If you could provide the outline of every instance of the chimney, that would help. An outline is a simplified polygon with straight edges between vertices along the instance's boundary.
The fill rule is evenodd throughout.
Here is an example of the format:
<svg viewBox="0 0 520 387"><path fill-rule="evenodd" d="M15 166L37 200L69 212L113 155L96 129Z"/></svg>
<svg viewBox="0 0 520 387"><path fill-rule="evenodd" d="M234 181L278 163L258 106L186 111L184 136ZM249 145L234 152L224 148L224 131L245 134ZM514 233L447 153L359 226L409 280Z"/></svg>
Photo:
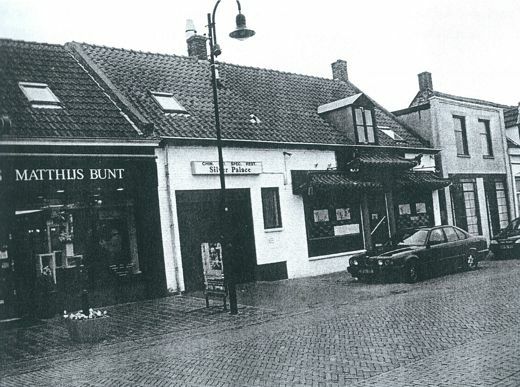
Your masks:
<svg viewBox="0 0 520 387"><path fill-rule="evenodd" d="M189 18L186 23L186 28L185 32L188 51L188 56L195 57L201 60L207 60L208 56L207 49L206 37L197 34L193 21Z"/></svg>
<svg viewBox="0 0 520 387"><path fill-rule="evenodd" d="M418 73L419 87L419 91L423 92L429 90L429 91L433 91L432 77L430 72L423 72L419 74Z"/></svg>
<svg viewBox="0 0 520 387"><path fill-rule="evenodd" d="M331 64L332 68L333 79L342 81L347 82L348 80L348 76L347 61L339 59L337 61Z"/></svg>

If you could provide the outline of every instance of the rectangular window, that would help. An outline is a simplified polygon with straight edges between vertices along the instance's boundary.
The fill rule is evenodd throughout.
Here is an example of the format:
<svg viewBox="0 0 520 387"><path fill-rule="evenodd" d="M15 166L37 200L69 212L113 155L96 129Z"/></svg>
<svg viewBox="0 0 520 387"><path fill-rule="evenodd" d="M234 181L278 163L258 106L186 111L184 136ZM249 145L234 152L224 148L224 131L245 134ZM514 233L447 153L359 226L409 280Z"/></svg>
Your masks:
<svg viewBox="0 0 520 387"><path fill-rule="evenodd" d="M19 86L22 91L33 107L39 107L60 108L60 101L56 96L50 89L47 84L39 83L19 82Z"/></svg>
<svg viewBox="0 0 520 387"><path fill-rule="evenodd" d="M491 177L484 180L484 185L487 204L488 216L489 224L492 236L497 235L500 230L506 227L509 222L508 205L506 193L506 186L503 178L495 177Z"/></svg>
<svg viewBox="0 0 520 387"><path fill-rule="evenodd" d="M357 141L359 143L376 143L375 131L374 126L373 111L362 107L355 107L354 112Z"/></svg>
<svg viewBox="0 0 520 387"><path fill-rule="evenodd" d="M159 105L164 112L169 113L181 113L186 114L187 112L185 108L181 105L171 93L160 92L156 92L152 91L151 94L152 96Z"/></svg>
<svg viewBox="0 0 520 387"><path fill-rule="evenodd" d="M456 147L458 155L469 155L466 128L465 117L459 116L453 116L454 124L454 128Z"/></svg>
<svg viewBox="0 0 520 387"><path fill-rule="evenodd" d="M261 191L263 212L264 224L264 229L282 228L281 214L280 209L279 190L276 186L272 188L262 188Z"/></svg>
<svg viewBox="0 0 520 387"><path fill-rule="evenodd" d="M452 196L453 209L454 213L455 225L463 229L467 230L470 234L477 235L481 234L481 225L476 187L476 183L474 179L462 179L458 182L451 185L450 189Z"/></svg>
<svg viewBox="0 0 520 387"><path fill-rule="evenodd" d="M478 120L480 127L480 134L482 150L482 154L485 156L493 156L492 144L490 128L490 121L488 120L480 119Z"/></svg>

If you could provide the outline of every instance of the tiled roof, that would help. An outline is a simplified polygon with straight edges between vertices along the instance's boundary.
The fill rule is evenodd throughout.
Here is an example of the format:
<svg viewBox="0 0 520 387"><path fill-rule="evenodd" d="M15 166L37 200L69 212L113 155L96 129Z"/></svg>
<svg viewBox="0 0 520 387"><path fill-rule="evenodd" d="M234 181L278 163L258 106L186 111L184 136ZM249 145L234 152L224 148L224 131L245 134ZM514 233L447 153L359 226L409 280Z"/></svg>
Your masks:
<svg viewBox="0 0 520 387"><path fill-rule="evenodd" d="M512 107L507 108L509 109L504 109L504 113L505 127L507 128L515 126L520 124L519 118L519 114L520 106L516 106Z"/></svg>
<svg viewBox="0 0 520 387"><path fill-rule="evenodd" d="M410 169L418 164L412 160L406 159L397 155L393 154L388 151L382 151L380 150L376 152L372 150L371 151L359 152L353 160L348 165L354 167L359 167L361 166L371 168L386 168L384 167L397 168Z"/></svg>
<svg viewBox="0 0 520 387"><path fill-rule="evenodd" d="M327 123L317 112L318 106L359 93L359 89L349 82L340 81L271 70L219 63L218 68L222 87L219 91L219 99L223 138L246 141L315 144L352 144L346 134ZM113 94L123 96L147 120L153 123L156 134L163 137L184 138L215 138L212 94L209 63L188 57L141 52L76 43L67 45L99 74L111 80ZM397 120L393 115L376 104L376 119L378 125L390 127L406 141L398 142L381 135L380 145L403 147L426 147L425 142L416 134ZM187 111L188 115L164 114L150 95L149 91L171 92ZM259 122L250 123L251 113L258 117Z"/></svg>
<svg viewBox="0 0 520 387"><path fill-rule="evenodd" d="M380 183L372 181L364 181L356 178L352 175L346 172L334 171L309 171L307 174L307 179L299 188L300 193L310 188L313 191L324 191L329 192L332 190L345 190L354 191L359 190L363 191L370 190L378 190L382 189L382 185Z"/></svg>
<svg viewBox="0 0 520 387"><path fill-rule="evenodd" d="M427 172L407 171L398 177L396 183L399 188L428 189L434 190L442 188L447 186L451 184L451 180L439 177L432 172Z"/></svg>
<svg viewBox="0 0 520 387"><path fill-rule="evenodd" d="M12 124L9 130L0 130L0 139L23 138L94 138L111 139L116 138L135 139L140 137L137 131L63 46L29 42L0 39L0 116L8 117ZM18 85L18 82L46 83L61 102L62 109L33 108Z"/></svg>

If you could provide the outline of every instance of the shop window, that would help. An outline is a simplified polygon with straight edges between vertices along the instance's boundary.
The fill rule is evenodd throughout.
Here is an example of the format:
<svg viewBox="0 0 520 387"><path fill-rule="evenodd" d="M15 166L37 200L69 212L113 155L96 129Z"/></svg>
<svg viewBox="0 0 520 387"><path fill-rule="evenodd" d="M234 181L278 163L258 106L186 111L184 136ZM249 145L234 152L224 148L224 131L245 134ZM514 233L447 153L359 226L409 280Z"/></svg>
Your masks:
<svg viewBox="0 0 520 387"><path fill-rule="evenodd" d="M490 121L488 120L480 119L478 120L480 127L480 136L481 140L482 152L483 156L493 157L492 142L490 128Z"/></svg>
<svg viewBox="0 0 520 387"><path fill-rule="evenodd" d="M518 206L518 213L520 213L520 177L515 177L516 194Z"/></svg>
<svg viewBox="0 0 520 387"><path fill-rule="evenodd" d="M50 89L47 84L39 83L19 82L19 86L22 91L33 107L46 108L60 108L60 101Z"/></svg>
<svg viewBox="0 0 520 387"><path fill-rule="evenodd" d="M465 117L459 116L453 116L454 128L456 147L458 155L469 155L466 128Z"/></svg>
<svg viewBox="0 0 520 387"><path fill-rule="evenodd" d="M354 111L354 123L356 130L356 135L357 143L366 143L373 144L377 142L375 131L374 114L373 110L362 107L353 107Z"/></svg>
<svg viewBox="0 0 520 387"><path fill-rule="evenodd" d="M169 113L181 113L186 114L187 112L185 108L178 102L174 95L170 93L160 92L156 92L152 91L151 94L154 99L159 105L164 112Z"/></svg>
<svg viewBox="0 0 520 387"><path fill-rule="evenodd" d="M461 179L460 181L451 185L450 190L452 196L452 200L455 223L455 225L467 231L473 235L481 235L481 224L479 212L478 199L476 189L476 184L474 179Z"/></svg>
<svg viewBox="0 0 520 387"><path fill-rule="evenodd" d="M262 201L264 224L264 229L282 228L282 223L280 207L279 190L276 186L272 188L261 188Z"/></svg>
<svg viewBox="0 0 520 387"><path fill-rule="evenodd" d="M348 194L320 193L310 196L306 196L304 199L309 255L311 257L345 252L363 249L364 245L362 233L359 198L355 197L349 197Z"/></svg>

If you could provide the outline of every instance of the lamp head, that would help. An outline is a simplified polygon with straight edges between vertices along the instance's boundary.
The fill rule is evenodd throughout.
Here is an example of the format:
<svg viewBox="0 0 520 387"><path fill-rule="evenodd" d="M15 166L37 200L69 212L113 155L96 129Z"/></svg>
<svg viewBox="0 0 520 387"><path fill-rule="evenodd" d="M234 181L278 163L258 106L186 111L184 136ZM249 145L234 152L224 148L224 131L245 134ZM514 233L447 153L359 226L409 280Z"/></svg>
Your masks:
<svg viewBox="0 0 520 387"><path fill-rule="evenodd" d="M215 57L219 56L222 52L221 48L220 48L219 44L215 44L213 48L213 53Z"/></svg>
<svg viewBox="0 0 520 387"><path fill-rule="evenodd" d="M239 11L239 13L236 17L236 29L229 34L229 36L235 39L242 40L244 40L255 35L255 31L247 28L246 24L246 20L245 16L241 13Z"/></svg>

